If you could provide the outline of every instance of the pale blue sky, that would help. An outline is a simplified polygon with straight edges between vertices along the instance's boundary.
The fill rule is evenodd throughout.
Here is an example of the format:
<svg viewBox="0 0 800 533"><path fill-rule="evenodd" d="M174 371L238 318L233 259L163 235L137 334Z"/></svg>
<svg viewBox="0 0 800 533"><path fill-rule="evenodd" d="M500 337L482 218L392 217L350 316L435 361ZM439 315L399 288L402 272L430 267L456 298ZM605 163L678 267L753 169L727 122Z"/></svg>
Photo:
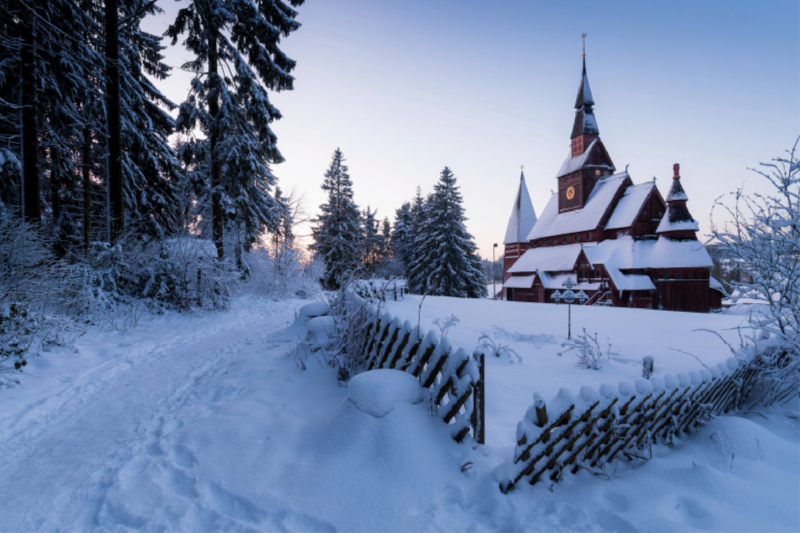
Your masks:
<svg viewBox="0 0 800 533"><path fill-rule="evenodd" d="M358 205L378 208L380 217L389 216L420 187L428 193L446 164L454 171L462 190L469 228L484 256L491 256L492 242L502 243L522 164L537 214L541 212L556 185L555 175L567 154L581 67L581 32L587 32L587 65L601 137L619 171L628 167L635 184L657 177L662 194L666 194L673 163L680 163L690 211L707 234L711 207L715 197L745 184L746 190L763 190L758 179L745 168L779 155L800 135L800 7L797 1L565 1L561 2L441 0L309 0L299 10L302 27L282 43L284 51L297 62L295 91L272 96L285 118L273 126L286 162L273 168L284 190L304 191L310 212L326 200L320 186L334 149L340 146L348 162ZM161 87L176 103L184 100L189 83L185 73L178 72ZM161 2L167 13L146 23L149 30L161 33L183 2ZM167 62L178 66L186 56L181 47L168 50Z"/></svg>

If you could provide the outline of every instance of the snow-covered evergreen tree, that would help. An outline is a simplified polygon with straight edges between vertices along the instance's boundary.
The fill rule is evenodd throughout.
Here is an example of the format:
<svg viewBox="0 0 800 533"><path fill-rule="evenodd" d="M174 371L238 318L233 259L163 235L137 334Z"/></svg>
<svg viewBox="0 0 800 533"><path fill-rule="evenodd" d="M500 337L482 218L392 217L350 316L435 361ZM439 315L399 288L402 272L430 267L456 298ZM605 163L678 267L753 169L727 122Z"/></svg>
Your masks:
<svg viewBox="0 0 800 533"><path fill-rule="evenodd" d="M361 261L364 267L366 275L370 277L375 276L381 264L384 255L382 237L378 220L376 218L377 210L372 211L368 205L366 209L362 214L362 257Z"/></svg>
<svg viewBox="0 0 800 533"><path fill-rule="evenodd" d="M184 155L193 155L195 164L206 158L206 179L202 181L199 205L211 220L211 234L220 258L224 257L223 228L238 233L236 256L249 248L265 230L276 231L283 207L269 194L276 181L269 165L284 161L276 145L277 138L269 126L272 121L281 118L281 114L269 101L267 90L292 90L294 62L279 49L280 39L298 29L297 12L281 0L194 0L179 11L175 22L166 30L174 45L185 33L184 46L196 56L184 66L196 74L189 97L180 107L178 126L182 131L193 132L198 126L207 137ZM305 0L289 0L288 4L298 8Z"/></svg>
<svg viewBox="0 0 800 533"><path fill-rule="evenodd" d="M395 219L391 234L390 245L391 254L399 270L398 274L407 278L408 258L409 249L412 237L412 225L411 204L406 201L395 213Z"/></svg>
<svg viewBox="0 0 800 533"><path fill-rule="evenodd" d="M328 194L328 201L320 206L321 212L313 229L313 243L310 249L325 263L325 273L322 281L325 288L336 289L347 275L351 273L359 266L362 257L360 213L357 206L354 202L352 185L342 152L337 148L333 156L330 166L326 172L322 187Z"/></svg>
<svg viewBox="0 0 800 533"><path fill-rule="evenodd" d="M418 239L427 243L423 259L419 264L420 278L424 278L425 285L424 290L425 294L474 298L486 296L487 291L481 263L472 235L468 233L464 224L467 219L464 214L461 195L457 186L455 177L449 168L445 167L441 173L428 207L428 221Z"/></svg>
<svg viewBox="0 0 800 533"><path fill-rule="evenodd" d="M410 209L410 218L407 243L405 247L406 259L405 272L409 291L418 294L426 294L427 269L425 262L427 256L425 236L427 232L428 212L428 206L421 193L421 189L417 187L416 195L412 202Z"/></svg>

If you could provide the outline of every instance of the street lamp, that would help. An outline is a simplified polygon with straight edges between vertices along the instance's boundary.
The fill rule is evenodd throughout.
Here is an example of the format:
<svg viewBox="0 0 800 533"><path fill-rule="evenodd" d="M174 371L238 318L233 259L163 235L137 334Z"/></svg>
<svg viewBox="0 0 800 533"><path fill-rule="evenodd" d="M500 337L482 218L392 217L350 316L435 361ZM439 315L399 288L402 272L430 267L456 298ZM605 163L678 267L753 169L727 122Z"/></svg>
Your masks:
<svg viewBox="0 0 800 533"><path fill-rule="evenodd" d="M568 339L571 339L571 304L577 299L582 305L589 298L583 290L576 293L571 290L577 285L569 276L566 281L561 285L566 288L563 293L556 290L551 297L558 303L562 298L568 305Z"/></svg>
<svg viewBox="0 0 800 533"><path fill-rule="evenodd" d="M495 250L499 244L495 243L493 245L493 257L491 273L492 273L493 296L493 299L497 300L496 299L495 266Z"/></svg>

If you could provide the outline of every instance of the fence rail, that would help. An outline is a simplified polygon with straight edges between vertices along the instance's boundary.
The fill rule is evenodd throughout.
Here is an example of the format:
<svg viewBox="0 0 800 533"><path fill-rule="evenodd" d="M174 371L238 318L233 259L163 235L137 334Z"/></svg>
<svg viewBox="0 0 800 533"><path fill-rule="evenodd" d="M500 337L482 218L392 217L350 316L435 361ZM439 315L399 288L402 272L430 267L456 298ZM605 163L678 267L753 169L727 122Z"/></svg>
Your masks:
<svg viewBox="0 0 800 533"><path fill-rule="evenodd" d="M595 474L602 473L602 467L616 458L644 459L651 445L658 442L671 444L674 437L693 431L710 416L741 407L741 402L757 380L759 365L749 364L731 357L726 363L698 372L637 380L635 384L623 381L617 386L606 384L599 388L583 387L576 399L568 389L563 389L549 402L545 403L538 394L534 394L534 402L517 428L517 444L512 462L508 462L500 488L505 494L525 479L531 484L546 478L556 481L567 471L575 473L582 467Z"/></svg>
<svg viewBox="0 0 800 533"><path fill-rule="evenodd" d="M371 307L367 320L363 352L367 357L366 370L385 368L402 370L418 378L422 386L429 390L429 409L445 423L451 426L451 436L461 443L469 434L480 443L484 443L484 356L482 352L476 352L471 356L462 347L454 350L447 338L441 338L432 330L423 335L418 326L412 326L408 320L404 322L386 312Z"/></svg>

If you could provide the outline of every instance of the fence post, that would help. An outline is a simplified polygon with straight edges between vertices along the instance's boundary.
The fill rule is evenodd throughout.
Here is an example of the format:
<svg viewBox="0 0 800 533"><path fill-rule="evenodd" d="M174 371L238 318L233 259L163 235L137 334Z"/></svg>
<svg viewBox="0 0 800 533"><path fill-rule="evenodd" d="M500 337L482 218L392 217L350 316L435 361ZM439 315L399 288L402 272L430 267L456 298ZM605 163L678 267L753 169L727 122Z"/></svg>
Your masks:
<svg viewBox="0 0 800 533"><path fill-rule="evenodd" d="M476 436L478 444L485 444L485 355L483 351L481 351L478 358L479 372L479 379L475 396L475 409L477 412L477 429Z"/></svg>
<svg viewBox="0 0 800 533"><path fill-rule="evenodd" d="M643 378L648 379L652 376L654 369L654 356L645 356L643 359Z"/></svg>

